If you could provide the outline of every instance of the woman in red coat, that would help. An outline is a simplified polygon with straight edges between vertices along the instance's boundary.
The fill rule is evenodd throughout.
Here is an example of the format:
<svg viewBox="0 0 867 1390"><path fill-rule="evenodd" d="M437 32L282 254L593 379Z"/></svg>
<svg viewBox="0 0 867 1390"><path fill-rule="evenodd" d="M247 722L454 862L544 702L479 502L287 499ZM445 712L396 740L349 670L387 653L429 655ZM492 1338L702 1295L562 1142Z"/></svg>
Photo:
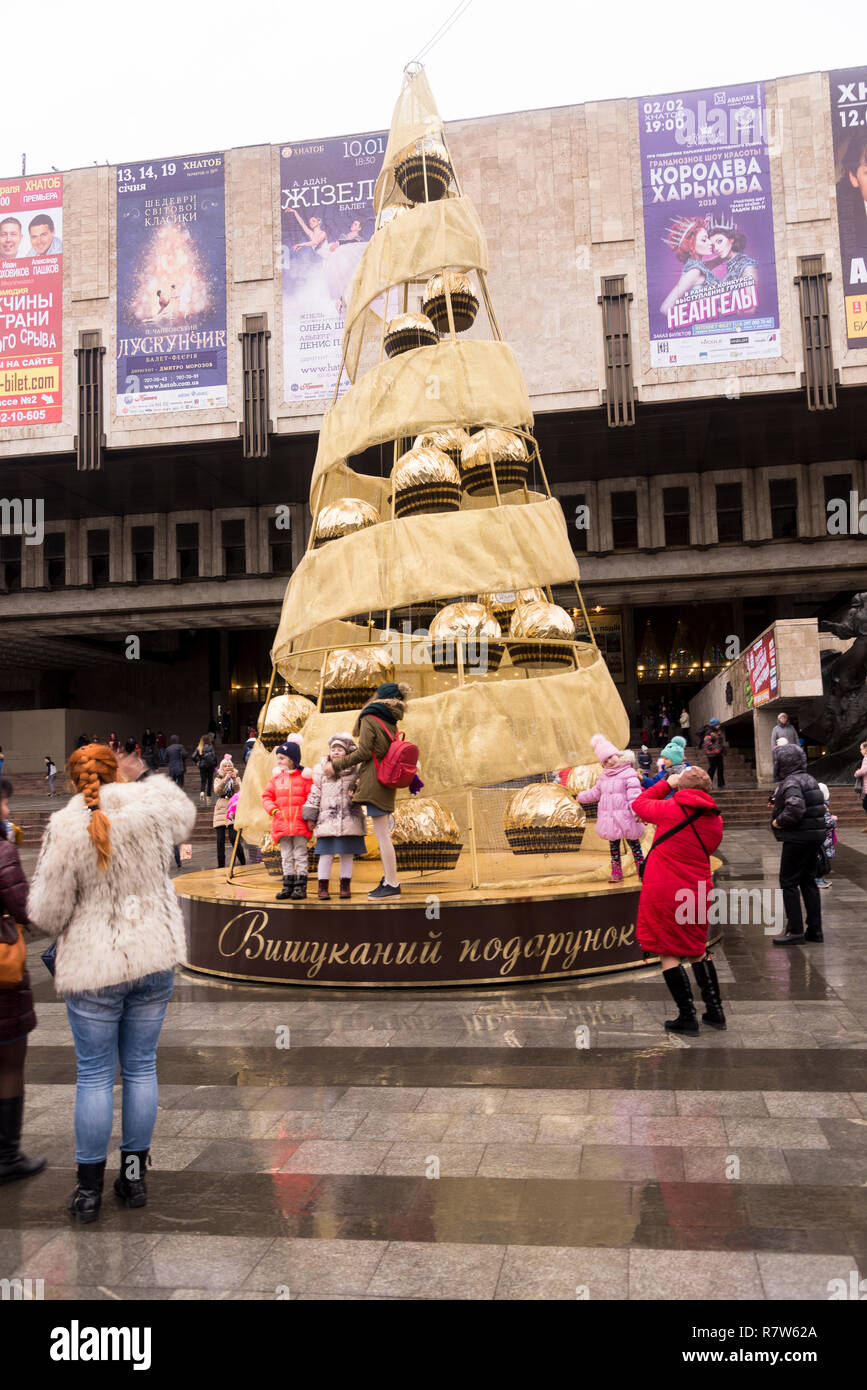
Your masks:
<svg viewBox="0 0 867 1390"><path fill-rule="evenodd" d="M654 784L633 802L632 812L642 820L659 826L646 862L635 934L646 955L660 956L664 980L679 1009L678 1017L665 1023L666 1030L681 1033L699 1033L699 1026L689 979L682 962L690 960L706 1009L702 1021L721 1030L726 1028L715 967L706 946L708 902L713 886L709 857L722 841L723 823L712 795L709 775L699 767L688 767L680 774Z"/></svg>

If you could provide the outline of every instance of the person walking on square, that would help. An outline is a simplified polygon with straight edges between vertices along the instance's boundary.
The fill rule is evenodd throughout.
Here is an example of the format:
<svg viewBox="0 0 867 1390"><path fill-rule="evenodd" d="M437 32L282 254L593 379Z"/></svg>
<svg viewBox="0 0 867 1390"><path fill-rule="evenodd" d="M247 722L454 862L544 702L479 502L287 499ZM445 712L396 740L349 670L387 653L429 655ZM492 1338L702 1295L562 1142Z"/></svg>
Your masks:
<svg viewBox="0 0 867 1390"><path fill-rule="evenodd" d="M37 1025L29 976L26 965L18 982L0 990L0 1184L35 1175L46 1167L45 1157L30 1158L21 1152L20 1143L24 1109L24 1070L28 1035ZM6 917L13 924L28 925L27 898L28 890L9 818L8 801L12 794L12 783L0 778L0 918Z"/></svg>
<svg viewBox="0 0 867 1390"><path fill-rule="evenodd" d="M636 938L646 955L660 956L664 981L678 1008L677 1019L665 1021L668 1032L697 1034L700 1030L689 978L682 962L689 961L706 1008L701 1021L721 1031L727 1028L716 970L706 945L709 896L713 891L710 857L722 840L723 822L712 795L709 777L703 769L691 766L646 790L634 801L633 812L658 827L646 861L636 923Z"/></svg>
<svg viewBox="0 0 867 1390"><path fill-rule="evenodd" d="M214 788L214 775L217 762L214 740L214 736L210 731L201 737L193 756L193 760L197 763L200 774L200 802L210 806Z"/></svg>
<svg viewBox="0 0 867 1390"><path fill-rule="evenodd" d="M55 781L57 770L56 764L51 756L47 755L44 760L46 768L46 773L45 780L47 780L49 787L48 795L51 799L56 795L55 790Z"/></svg>
<svg viewBox="0 0 867 1390"><path fill-rule="evenodd" d="M583 805L598 803L596 828L599 836L609 841L611 862L610 883L622 882L621 840L625 840L632 853L638 873L642 872L644 860L640 842L646 828L633 812L633 806L641 791L634 763L626 760L621 752L602 734L594 734L590 741L595 755L602 768L602 773L593 787L578 793L577 800Z"/></svg>
<svg viewBox="0 0 867 1390"><path fill-rule="evenodd" d="M180 742L178 735L172 734L166 752L166 758L169 774L175 784L182 788L184 784L185 769L187 757L187 752L185 748Z"/></svg>
<svg viewBox="0 0 867 1390"><path fill-rule="evenodd" d="M858 769L854 773L856 793L860 796L863 811L867 812L867 740L860 744L862 760ZM862 828L861 834L867 834L867 825Z"/></svg>
<svg viewBox="0 0 867 1390"><path fill-rule="evenodd" d="M276 748L276 768L262 794L262 800L266 811L272 819L271 830L272 841L280 850L283 875L283 888L276 896L278 900L301 900L307 897L308 867L308 843L311 838L311 829L303 815L303 808L308 799L312 783L311 774L301 771L301 751L297 742L287 740Z"/></svg>
<svg viewBox="0 0 867 1390"><path fill-rule="evenodd" d="M725 787L724 762L726 751L726 742L720 727L720 719L712 718L709 722L709 727L702 740L702 750L708 759L708 774L712 785L716 776L717 787L721 789Z"/></svg>
<svg viewBox="0 0 867 1390"><path fill-rule="evenodd" d="M685 742L685 746L689 746L690 736L690 717L688 709L684 706L681 711L679 718L680 733Z"/></svg>
<svg viewBox="0 0 867 1390"><path fill-rule="evenodd" d="M123 1087L121 1167L113 1192L129 1207L142 1207L147 1200L145 1176L158 1104L156 1053L160 1031L174 986L174 968L186 955L183 915L168 872L172 846L189 835L196 820L195 808L184 793L163 776L149 776L128 784L118 781L118 761L109 747L92 743L72 754L67 768L77 794L49 820L30 890L28 908L31 921L56 939L55 986L65 1000L76 1052L75 1150L78 1183L66 1209L81 1223L94 1222L99 1213L113 1118L113 1083L119 1060Z"/></svg>
<svg viewBox="0 0 867 1390"><path fill-rule="evenodd" d="M809 942L823 942L821 896L815 880L818 851L827 833L824 797L816 780L806 769L806 755L796 742L775 748L774 772L781 779L776 789L771 823L776 839L782 842L779 877L786 915L786 929L782 934L773 938L773 945L782 947ZM806 911L806 933L802 917L801 897Z"/></svg>
<svg viewBox="0 0 867 1390"><path fill-rule="evenodd" d="M313 771L313 783L302 813L307 822L315 823L317 832L315 850L318 861L318 899L325 901L330 900L329 881L335 855L339 857L339 895L343 900L350 897L354 856L366 853L363 810L352 802L357 774L352 766L337 774L333 769L331 759L345 757L357 748L350 733L338 733L329 738L328 753L321 758Z"/></svg>
<svg viewBox="0 0 867 1390"><path fill-rule="evenodd" d="M798 735L797 731L790 721L787 713L783 712L778 715L777 722L772 730L771 739L771 747L773 751L781 738L790 743L798 745Z"/></svg>

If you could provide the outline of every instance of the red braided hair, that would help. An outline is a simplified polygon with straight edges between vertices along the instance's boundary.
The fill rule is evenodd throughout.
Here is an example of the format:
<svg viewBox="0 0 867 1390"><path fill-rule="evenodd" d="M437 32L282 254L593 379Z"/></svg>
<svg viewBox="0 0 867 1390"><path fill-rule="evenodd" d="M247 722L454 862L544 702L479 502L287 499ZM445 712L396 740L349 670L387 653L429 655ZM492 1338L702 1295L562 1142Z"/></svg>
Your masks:
<svg viewBox="0 0 867 1390"><path fill-rule="evenodd" d="M89 833L97 851L99 872L105 872L111 856L110 823L100 806L99 795L101 785L117 782L118 764L114 753L109 747L94 743L82 747L71 755L67 769L76 790L82 794L85 804L91 810Z"/></svg>

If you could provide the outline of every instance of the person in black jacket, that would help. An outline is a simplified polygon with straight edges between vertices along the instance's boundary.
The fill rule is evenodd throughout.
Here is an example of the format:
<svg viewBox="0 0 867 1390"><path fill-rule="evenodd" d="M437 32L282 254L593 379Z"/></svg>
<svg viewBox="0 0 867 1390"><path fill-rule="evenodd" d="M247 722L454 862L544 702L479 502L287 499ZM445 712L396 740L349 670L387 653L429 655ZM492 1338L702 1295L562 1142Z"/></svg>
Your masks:
<svg viewBox="0 0 867 1390"><path fill-rule="evenodd" d="M20 1143L24 1105L24 1065L27 1047L27 1035L37 1026L29 977L26 967L17 985L0 990L0 1184L36 1174L46 1167L45 1157L29 1158L21 1152ZM8 915L15 923L26 924L28 887L14 843L7 839L4 824L8 817L8 799L13 787L6 779L0 779L0 915Z"/></svg>
<svg viewBox="0 0 867 1390"><path fill-rule="evenodd" d="M797 744L787 744L774 749L774 773L781 779L774 794L772 826L776 838L781 841L780 881L786 914L786 931L773 939L775 947L823 941L820 893L815 882L818 851L825 837L824 797L815 778L806 771L806 754ZM806 909L806 933L804 929L801 909L801 895Z"/></svg>

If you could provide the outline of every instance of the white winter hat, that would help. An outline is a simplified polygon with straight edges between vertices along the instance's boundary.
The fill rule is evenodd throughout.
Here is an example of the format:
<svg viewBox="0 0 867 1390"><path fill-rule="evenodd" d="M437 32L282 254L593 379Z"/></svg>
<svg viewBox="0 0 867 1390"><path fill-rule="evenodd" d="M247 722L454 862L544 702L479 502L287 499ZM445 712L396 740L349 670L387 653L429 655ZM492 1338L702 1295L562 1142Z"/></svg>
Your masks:
<svg viewBox="0 0 867 1390"><path fill-rule="evenodd" d="M355 742L351 734L347 732L339 732L330 736L328 742L329 749L335 744L339 744L346 749L351 749L355 747Z"/></svg>
<svg viewBox="0 0 867 1390"><path fill-rule="evenodd" d="M824 800L828 801L830 796L829 789L827 785L823 782L819 782L818 785L819 788L822 793Z"/></svg>

